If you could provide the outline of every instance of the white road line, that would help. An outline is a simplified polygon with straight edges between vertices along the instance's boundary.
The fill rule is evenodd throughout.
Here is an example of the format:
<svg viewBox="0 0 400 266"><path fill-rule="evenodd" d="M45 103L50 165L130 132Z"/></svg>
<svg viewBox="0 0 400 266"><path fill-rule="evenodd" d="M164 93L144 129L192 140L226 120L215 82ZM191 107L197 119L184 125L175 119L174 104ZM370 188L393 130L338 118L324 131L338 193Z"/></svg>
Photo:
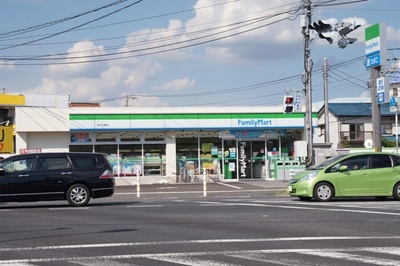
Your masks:
<svg viewBox="0 0 400 266"><path fill-rule="evenodd" d="M50 208L48 209L52 211L56 211L60 210L62 211L69 210L86 210L90 208L88 207L77 207L79 208L73 207L62 207L58 208Z"/></svg>
<svg viewBox="0 0 400 266"><path fill-rule="evenodd" d="M164 205L138 205L136 206L127 206L127 208L146 208L151 207L149 208L154 207L164 207Z"/></svg>
<svg viewBox="0 0 400 266"><path fill-rule="evenodd" d="M200 262L212 262L207 259L195 258L201 256L230 256L256 254L285 254L292 253L305 254L313 256L329 257L345 261L354 261L368 263L376 265L383 265L398 266L398 261L386 259L368 257L352 254L350 252L374 252L378 250L380 253L384 253L388 252L388 254L394 250L399 250L400 248L396 247L376 247L374 248L338 248L316 249L281 249L228 251L206 252L194 252L172 253L139 254L114 255L83 257L46 258L28 259L0 260L0 265L29 265L33 263L49 262L52 263L66 261L79 264L80 261L85 261L87 262L91 260L94 262L101 260L103 261L143 258L151 259L155 260L168 261L185 265L208 265ZM229 265L217 261L215 265Z"/></svg>
<svg viewBox="0 0 400 266"><path fill-rule="evenodd" d="M275 208L290 209L296 209L313 210L322 211L341 212L345 212L374 214L378 214L396 216L400 216L400 213L387 212L377 211L357 210L355 209L347 209L325 208L320 208L301 206L288 206L274 205L264 204L261 202L257 203L228 203L227 206L237 205L244 206L248 206L269 207ZM208 202L210 205L208 206L213 206L212 203L215 206L221 206L221 202ZM201 204L206 204L207 202L198 202ZM317 206L319 205L315 205L313 206ZM205 206L207 205L202 205Z"/></svg>
<svg viewBox="0 0 400 266"><path fill-rule="evenodd" d="M332 237L298 237L276 238L247 239L220 239L198 240L165 241L153 242L138 242L116 243L89 244L75 245L46 246L32 247L0 248L0 252L30 251L47 250L75 249L94 248L108 248L119 247L138 246L161 245L177 245L198 244L231 243L264 242L287 242L298 241L317 241L340 240L378 240L385 239L383 240L394 239L400 239L400 236L364 237L334 236ZM385 248L385 250L400 250L397 246L393 248ZM358 250L372 251L369 248L359 248ZM370 248L374 250L381 250L377 248Z"/></svg>
<svg viewBox="0 0 400 266"><path fill-rule="evenodd" d="M152 192L141 192L141 195L149 195L168 194L198 194L203 193L203 190L200 190L196 191L172 191ZM239 190L223 191L219 191L207 190L207 193L211 194L212 193L229 193L248 192L252 192L275 191L280 189L263 189L261 188L257 190ZM138 193L134 192L121 192L117 193L114 193L114 195L135 195Z"/></svg>
<svg viewBox="0 0 400 266"><path fill-rule="evenodd" d="M352 254L341 252L318 252L318 249L317 251L307 252L300 252L300 254L307 254L313 256L319 256L325 258L341 259L347 261L359 262L367 264L380 265L396 266L400 265L398 260L393 260L381 258L376 258L364 255L365 254L361 255Z"/></svg>
<svg viewBox="0 0 400 266"><path fill-rule="evenodd" d="M236 186L232 185L220 182L217 182L217 184L229 187L241 190L243 188Z"/></svg>

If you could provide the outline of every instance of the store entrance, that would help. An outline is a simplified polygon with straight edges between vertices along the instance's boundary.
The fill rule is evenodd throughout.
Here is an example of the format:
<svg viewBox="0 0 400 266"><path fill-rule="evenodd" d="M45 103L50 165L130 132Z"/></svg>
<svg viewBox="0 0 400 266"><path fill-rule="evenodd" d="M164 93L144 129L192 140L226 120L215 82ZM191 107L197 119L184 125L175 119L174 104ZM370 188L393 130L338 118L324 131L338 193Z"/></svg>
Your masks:
<svg viewBox="0 0 400 266"><path fill-rule="evenodd" d="M239 171L239 179L260 179L265 178L265 164L266 148L265 150L266 145L265 140L239 140L238 143L238 153L239 163L238 167Z"/></svg>
<svg viewBox="0 0 400 266"><path fill-rule="evenodd" d="M249 140L225 140L224 143L225 152L224 155L224 179L265 179L265 173L266 143L265 139L255 139Z"/></svg>

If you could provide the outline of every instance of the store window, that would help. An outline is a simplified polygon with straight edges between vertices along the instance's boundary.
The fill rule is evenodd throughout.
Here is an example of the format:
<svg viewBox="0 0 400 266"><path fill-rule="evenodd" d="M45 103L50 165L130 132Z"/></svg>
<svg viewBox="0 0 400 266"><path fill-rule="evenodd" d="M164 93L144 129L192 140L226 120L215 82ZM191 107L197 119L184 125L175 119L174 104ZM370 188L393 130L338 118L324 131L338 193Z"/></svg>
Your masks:
<svg viewBox="0 0 400 266"><path fill-rule="evenodd" d="M145 132L144 137L146 142L151 141L165 141L165 132Z"/></svg>
<svg viewBox="0 0 400 266"><path fill-rule="evenodd" d="M117 145L118 144L106 144L108 145L102 144L95 144L95 152L103 153L111 155L112 154L118 154Z"/></svg>
<svg viewBox="0 0 400 266"><path fill-rule="evenodd" d="M187 182L192 179L199 174L199 131L182 131L180 132L176 132L176 145L177 167L177 178L178 182Z"/></svg>
<svg viewBox="0 0 400 266"><path fill-rule="evenodd" d="M98 133L97 132L95 141L98 142L115 142L116 140L116 133Z"/></svg>
<svg viewBox="0 0 400 266"><path fill-rule="evenodd" d="M73 143L87 143L91 142L91 137L89 133L88 132L85 132L81 133L71 133L70 136L70 142Z"/></svg>
<svg viewBox="0 0 400 266"><path fill-rule="evenodd" d="M196 179L204 170L210 175L216 175L210 177L217 177L217 175L221 173L220 168L220 161L222 157L222 140L219 136L219 131L182 131L180 132L176 132L176 144L177 166L178 178L179 182L190 182Z"/></svg>
<svg viewBox="0 0 400 266"><path fill-rule="evenodd" d="M206 170L208 174L213 174L217 175L221 173L220 161L222 158L222 139L219 138L219 131L201 131L200 134L200 152L201 168Z"/></svg>
<svg viewBox="0 0 400 266"><path fill-rule="evenodd" d="M69 147L69 151L72 152L93 152L94 150L94 146L92 145L70 145Z"/></svg>
<svg viewBox="0 0 400 266"><path fill-rule="evenodd" d="M70 142L69 151L72 152L93 152L94 150L94 146L92 142L92 135L88 132L79 132L75 133L71 133L70 136Z"/></svg>
<svg viewBox="0 0 400 266"><path fill-rule="evenodd" d="M121 132L120 134L120 138L121 142L139 142L141 141L141 137L142 133L140 132Z"/></svg>
<svg viewBox="0 0 400 266"><path fill-rule="evenodd" d="M159 175L165 176L166 174L165 148L165 144L144 144L143 147L144 156L143 160L144 166L144 176Z"/></svg>
<svg viewBox="0 0 400 266"><path fill-rule="evenodd" d="M119 144L119 158L116 154L115 156L110 156L109 160L112 165L114 170L114 174L117 176L133 176L142 175L143 168L142 165L142 144Z"/></svg>

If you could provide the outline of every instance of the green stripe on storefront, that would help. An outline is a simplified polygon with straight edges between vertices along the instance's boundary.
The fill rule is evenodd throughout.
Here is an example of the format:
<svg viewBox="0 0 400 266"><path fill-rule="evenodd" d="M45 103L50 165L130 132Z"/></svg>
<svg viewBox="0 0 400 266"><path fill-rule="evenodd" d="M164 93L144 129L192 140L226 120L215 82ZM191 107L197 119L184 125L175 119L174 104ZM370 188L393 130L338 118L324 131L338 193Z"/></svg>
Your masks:
<svg viewBox="0 0 400 266"><path fill-rule="evenodd" d="M89 114L70 114L70 120L76 121L81 120L164 120L191 119L200 119L204 120L209 119L243 119L247 118L258 119L265 119L269 118L274 119L274 118L283 119L293 119L304 118L304 114L302 113L280 114L282 113L271 113L267 114L263 113L254 113L238 114L233 114ZM318 113L313 113L313 118L318 117Z"/></svg>

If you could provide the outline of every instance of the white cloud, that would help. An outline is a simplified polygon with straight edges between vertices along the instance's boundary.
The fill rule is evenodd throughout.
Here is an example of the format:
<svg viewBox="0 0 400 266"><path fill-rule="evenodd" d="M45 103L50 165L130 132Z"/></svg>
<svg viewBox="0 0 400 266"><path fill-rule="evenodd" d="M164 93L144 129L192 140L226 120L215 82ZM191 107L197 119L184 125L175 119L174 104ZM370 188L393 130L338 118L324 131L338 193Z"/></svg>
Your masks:
<svg viewBox="0 0 400 266"><path fill-rule="evenodd" d="M187 38L184 32L184 26L182 21L175 19L169 20L167 28L163 28L143 29L139 31L131 33L127 38L125 47L120 51L126 52L130 52L134 55L147 55L155 59L164 59L173 61L187 59L191 50L190 48L180 49L186 45ZM168 53L161 52L168 50Z"/></svg>
<svg viewBox="0 0 400 266"><path fill-rule="evenodd" d="M387 35L388 41L395 42L399 42L400 40L400 29L396 29L390 26L388 26L387 29Z"/></svg>
<svg viewBox="0 0 400 266"><path fill-rule="evenodd" d="M299 3L294 4L291 0L253 0L239 1L223 5L217 6L210 10L202 7L215 5L215 1L209 0L198 0L195 6L197 9L196 16L185 24L187 28L188 33L207 28L209 33L214 33L231 30L225 33L216 35L214 37L221 37L232 35L231 37L208 44L206 51L208 60L224 62L239 62L244 63L266 61L280 57L291 57L297 53L298 44L301 40L300 27L298 21L285 20L285 24L277 21L290 17L289 13L279 14L282 10L299 7ZM261 20L257 23L253 23L256 18ZM210 28L215 28L215 30L210 30Z"/></svg>
<svg viewBox="0 0 400 266"><path fill-rule="evenodd" d="M67 54L64 60L58 65L51 65L44 69L44 75L55 76L59 77L88 75L97 71L107 63L84 63L87 61L93 60L94 56L104 55L105 51L103 46L96 46L91 40L86 40L75 43L71 48L67 50Z"/></svg>
<svg viewBox="0 0 400 266"><path fill-rule="evenodd" d="M175 80L167 83L159 87L155 87L154 90L161 90L174 91L183 90L194 86L195 84L195 80L192 79L192 80L186 77L187 78L177 79Z"/></svg>

